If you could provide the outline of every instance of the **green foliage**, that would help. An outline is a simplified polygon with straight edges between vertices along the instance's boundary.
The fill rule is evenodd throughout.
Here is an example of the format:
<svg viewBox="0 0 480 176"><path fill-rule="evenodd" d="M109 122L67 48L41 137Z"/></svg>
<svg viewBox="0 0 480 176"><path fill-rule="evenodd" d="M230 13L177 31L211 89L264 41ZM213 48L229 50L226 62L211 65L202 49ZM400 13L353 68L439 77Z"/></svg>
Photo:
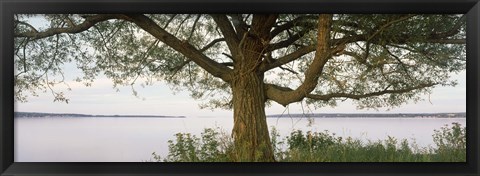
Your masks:
<svg viewBox="0 0 480 176"><path fill-rule="evenodd" d="M435 130L433 137L434 141L437 146L434 153L437 153L439 158L443 158L449 161L466 160L466 127L462 128L459 123L452 123L452 125L450 128L447 124L439 130Z"/></svg>
<svg viewBox="0 0 480 176"><path fill-rule="evenodd" d="M434 131L433 139L437 147L420 148L416 145L415 141L411 142L405 139L399 140L393 137L388 136L385 140L363 142L358 139L338 137L328 131L320 132L314 132L308 131L305 133L300 130L293 131L286 137L282 140L276 128L272 127L271 132L271 142L273 146L275 157L278 162L466 162L466 138L465 134L466 128L457 123L452 123L451 127L446 125L438 130ZM233 145L231 137L227 135L222 131L207 128L201 135L201 139L187 133L177 133L175 141L169 140L169 153L167 157L162 159L158 154L152 153L154 161L175 162L226 162L233 161L230 158Z"/></svg>
<svg viewBox="0 0 480 176"><path fill-rule="evenodd" d="M168 147L169 153L166 158L162 159L162 157L154 153L153 154L153 159L157 161L172 162L224 162L231 161L229 155L231 151L233 144L232 140L227 137L224 132L217 132L221 130L217 128L217 131L211 128L206 128L201 134L201 138L196 137L196 136L189 133L179 133L175 134L175 141L171 140L168 141Z"/></svg>
<svg viewBox="0 0 480 176"><path fill-rule="evenodd" d="M68 101L68 81L64 77L65 65L74 65L83 75L77 74L75 80L89 86L99 76L104 75L112 80L113 87L139 85L147 86L159 81L167 82L174 91L188 90L195 99L205 100L201 107L232 109L230 85L211 74L187 56L172 48L173 43L158 38L120 15L100 21L90 28L73 32L59 32L52 35L41 36L49 29L68 29L73 26L79 26L89 19L103 16L96 14L49 14L43 15L19 14L14 16L15 27L14 32L15 100L23 102L31 95L36 96L40 92L51 92L56 101ZM455 81L450 79L450 72L458 72L465 69L465 45L461 40L465 39L466 33L465 16L452 14L448 15L422 14L334 14L332 23L330 40L333 48L345 44L344 50L328 60L319 76L318 85L312 93L320 95L342 93L354 95L390 90L402 90L424 84L455 85ZM211 15L203 14L148 14L144 16L155 23L152 27L157 27L165 31L164 33L192 46L210 60L221 64L234 63L236 54L227 44L227 40L239 40L244 34L224 35ZM271 30L273 37L268 43L270 49L261 55L270 55L273 60L282 58L300 50L305 47L316 45L317 22L318 14L280 14ZM314 52L310 51L277 68L265 72L264 82L295 89L302 81L313 59ZM420 95L431 92L429 86L402 93L377 94L353 101L361 108L396 107L410 100L417 101L421 100ZM249 14L223 16L233 25L241 23L250 26L255 15ZM337 101L343 101L342 96L323 101L307 98L305 102L313 104L317 107L335 106ZM43 22L40 27L34 23L35 19ZM132 94L137 95L136 89Z"/></svg>

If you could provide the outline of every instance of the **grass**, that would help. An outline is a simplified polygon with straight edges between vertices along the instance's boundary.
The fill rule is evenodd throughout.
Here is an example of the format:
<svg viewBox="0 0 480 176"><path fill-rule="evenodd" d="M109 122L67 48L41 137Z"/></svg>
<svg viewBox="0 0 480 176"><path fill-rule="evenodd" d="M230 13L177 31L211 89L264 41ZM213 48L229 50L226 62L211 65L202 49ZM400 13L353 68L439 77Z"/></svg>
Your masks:
<svg viewBox="0 0 480 176"><path fill-rule="evenodd" d="M437 147L426 147L420 148L416 144L405 139L399 140L393 137L389 137L383 140L362 142L358 139L337 137L327 131L321 132L314 132L310 131L304 132L300 130L292 131L289 136L281 139L278 131L274 128L271 129L271 139L274 150L276 161L281 162L466 162L466 140L465 136L466 128L457 123L452 123L451 126L446 125L437 130L434 130L433 139ZM168 140L169 152L167 156L163 157L153 153L150 161L167 162L231 162L233 140L229 135L219 128L216 129L208 128L201 133L201 137L197 137L188 133L177 133L174 140Z"/></svg>

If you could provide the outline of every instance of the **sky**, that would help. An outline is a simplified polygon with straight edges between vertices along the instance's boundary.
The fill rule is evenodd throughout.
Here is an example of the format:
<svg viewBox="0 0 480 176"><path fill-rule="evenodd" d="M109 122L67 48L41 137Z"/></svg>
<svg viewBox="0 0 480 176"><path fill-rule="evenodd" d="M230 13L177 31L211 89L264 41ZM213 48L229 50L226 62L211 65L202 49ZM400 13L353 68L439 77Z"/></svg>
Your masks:
<svg viewBox="0 0 480 176"><path fill-rule="evenodd" d="M79 71L75 71L68 68L65 74L68 83L72 91L65 92L66 97L70 99L69 103L61 102L54 102L50 92L40 93L38 97L29 97L28 102L24 103L16 102L14 110L24 112L78 113L103 115L124 114L155 115L165 115L197 117L210 116L233 116L233 112L229 110L212 109L200 109L199 104L205 101L192 99L187 91L173 92L165 83L157 82L154 85L143 88L139 86L136 87L139 97L134 96L131 87L121 87L119 92L113 89L113 85L112 81L105 77L100 76L91 87L87 87L80 83L74 81L74 78L78 76ZM453 80L457 80L459 84L454 87L435 87L430 95L422 95L423 101L416 103L410 102L400 107L389 110L383 108L376 110L359 110L351 101L339 102L337 107L325 107L317 109L311 106L295 103L285 107L275 103L265 109L267 114L324 113L426 113L449 112L466 112L466 72L464 71L451 76ZM33 19L32 24L40 26L46 23L40 19Z"/></svg>
<svg viewBox="0 0 480 176"><path fill-rule="evenodd" d="M24 103L15 102L15 110L23 112L40 112L63 113L81 113L103 115L125 114L158 115L187 116L189 117L232 116L233 112L228 110L214 109L200 109L199 104L205 101L192 99L187 91L173 92L166 83L158 82L151 86L147 86L143 88L139 86L135 87L139 97L134 96L131 87L120 87L119 92L113 89L113 85L112 81L105 77L97 79L91 87L87 87L80 83L73 81L73 77L68 83L72 90L66 92L66 97L70 99L69 103L61 102L54 102L53 97L49 92L45 93L40 93L38 97L29 97L28 102ZM284 107L275 103L266 108L266 114L272 114L319 113L426 113L449 112L466 112L466 87L465 80L466 76L465 71L452 77L458 80L458 85L454 87L437 87L433 89L432 94L422 95L424 100L416 103L410 102L400 107L389 110L383 108L376 110L360 110L350 101L341 102L335 107L326 107L315 109L311 104L310 106L297 103Z"/></svg>

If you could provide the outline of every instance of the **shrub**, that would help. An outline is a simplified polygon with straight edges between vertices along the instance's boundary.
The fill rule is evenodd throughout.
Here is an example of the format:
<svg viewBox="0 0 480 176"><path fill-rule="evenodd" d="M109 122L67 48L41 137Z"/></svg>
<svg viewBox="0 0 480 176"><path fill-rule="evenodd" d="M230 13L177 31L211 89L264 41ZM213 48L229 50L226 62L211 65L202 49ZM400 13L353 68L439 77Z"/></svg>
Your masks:
<svg viewBox="0 0 480 176"><path fill-rule="evenodd" d="M305 133L300 130L293 131L286 138L281 139L279 133L276 128L272 127L271 132L271 141L276 160L282 162L453 162L466 162L466 128L457 123L452 123L452 127L445 125L438 130L434 130L433 140L437 147L435 148L425 148L419 149L414 140L411 145L406 139L401 140L388 136L386 140L370 141L364 143L358 139L337 137L334 133L330 134L328 131L320 132L314 132L308 131ZM232 161L233 139L224 131L218 128L217 129L207 128L201 134L200 138L188 133L179 133L175 134L175 140L168 140L169 154L164 159L155 153L152 153L153 159L157 161L174 162L227 162Z"/></svg>
<svg viewBox="0 0 480 176"><path fill-rule="evenodd" d="M162 160L165 162L222 162L231 161L229 155L233 144L231 139L226 135L219 129L215 130L211 128L206 128L201 134L201 138L196 137L196 136L189 133L179 133L175 134L175 140L169 140L168 142L169 146L168 147L169 153L165 159ZM157 161L162 161L160 156L153 153L153 158Z"/></svg>
<svg viewBox="0 0 480 176"><path fill-rule="evenodd" d="M434 130L433 138L434 142L437 146L435 152L438 158L442 158L446 161L466 161L466 127L462 127L459 123L454 122L450 128L447 124L439 129L441 130Z"/></svg>

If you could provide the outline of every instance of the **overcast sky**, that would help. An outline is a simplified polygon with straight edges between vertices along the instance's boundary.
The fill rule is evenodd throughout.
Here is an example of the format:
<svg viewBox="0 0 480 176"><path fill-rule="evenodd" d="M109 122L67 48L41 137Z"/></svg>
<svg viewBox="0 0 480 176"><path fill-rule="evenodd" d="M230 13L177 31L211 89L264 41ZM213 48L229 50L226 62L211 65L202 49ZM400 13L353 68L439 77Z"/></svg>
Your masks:
<svg viewBox="0 0 480 176"><path fill-rule="evenodd" d="M185 91L174 94L167 85L161 82L157 82L152 86L148 86L144 88L137 86L137 90L139 94L140 98L134 96L130 87L121 87L119 92L114 91L112 81L104 77L97 79L91 87L85 87L83 84L73 81L79 71L73 71L68 68L66 72L67 82L73 91L66 92L66 97L70 99L69 103L61 102L53 102L53 97L50 92L44 93L40 93L39 97L29 97L28 103L15 103L16 111L31 112L74 113L103 114L141 114L164 115L205 116L232 116L234 112L218 109L214 110L206 109L200 109L198 105L204 101L197 101L190 97L188 92ZM286 107L274 103L266 109L267 114L298 113L360 113L368 112L375 113L415 113L420 112L424 113L445 112L466 112L466 73L464 71L451 77L459 83L456 87L439 87L434 88L432 94L422 96L426 100L416 103L411 102L398 108L387 111L385 108L377 110L359 110L353 105L351 101L340 102L336 108L327 107L316 109L312 106L303 105L303 109L299 103L290 105ZM41 24L45 25L45 21L39 20L38 18L31 21L36 25L41 26Z"/></svg>
<svg viewBox="0 0 480 176"><path fill-rule="evenodd" d="M136 87L139 97L135 97L132 93L131 87L121 87L119 92L113 89L113 85L112 81L106 78L100 78L95 81L91 87L86 87L81 83L76 82L72 80L68 82L72 90L65 93L70 100L68 104L61 102L53 102L53 97L50 92L45 93L41 93L39 97L30 97L27 103L15 103L16 111L37 112L72 113L105 114L141 114L164 115L205 116L232 116L233 112L219 109L214 110L206 109L200 109L198 105L204 101L197 101L190 97L188 91L183 91L175 93L165 84L161 82L157 82L152 86L147 86L143 88L139 86ZM357 113L361 112L382 113L404 113L423 112L427 113L440 112L466 112L466 96L465 71L453 77L458 79L459 84L454 87L438 87L434 88L432 94L421 96L426 100L416 103L411 102L400 107L386 111L386 108L375 110L360 110L355 107L351 101L340 102L336 108L327 107L316 109L312 106L296 104L292 104L288 107L284 107L275 103L266 109L267 114L298 113L329 113L333 112L342 113Z"/></svg>

